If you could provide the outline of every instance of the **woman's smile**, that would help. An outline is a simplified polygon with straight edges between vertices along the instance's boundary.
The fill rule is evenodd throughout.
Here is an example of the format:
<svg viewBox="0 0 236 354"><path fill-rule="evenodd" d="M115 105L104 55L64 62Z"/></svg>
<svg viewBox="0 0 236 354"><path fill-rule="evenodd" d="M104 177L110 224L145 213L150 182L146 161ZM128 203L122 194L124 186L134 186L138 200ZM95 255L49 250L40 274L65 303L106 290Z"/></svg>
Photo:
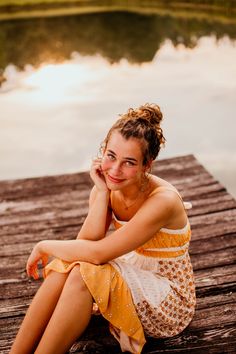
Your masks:
<svg viewBox="0 0 236 354"><path fill-rule="evenodd" d="M107 175L108 179L113 183L117 183L117 184L122 182L126 180L124 179L120 179L112 176L108 174Z"/></svg>

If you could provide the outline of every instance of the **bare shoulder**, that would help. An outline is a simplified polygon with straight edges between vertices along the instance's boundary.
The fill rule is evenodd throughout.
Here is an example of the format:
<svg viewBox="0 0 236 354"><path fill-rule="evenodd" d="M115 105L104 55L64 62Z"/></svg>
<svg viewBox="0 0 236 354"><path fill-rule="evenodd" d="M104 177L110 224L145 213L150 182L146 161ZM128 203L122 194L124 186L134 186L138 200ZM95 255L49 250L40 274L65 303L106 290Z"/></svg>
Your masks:
<svg viewBox="0 0 236 354"><path fill-rule="evenodd" d="M177 199L181 199L181 198L180 194L175 186L174 186L169 182L159 177L152 175L150 181L150 191L149 195L152 196L154 196L162 198L166 198L167 201L175 200L177 197Z"/></svg>
<svg viewBox="0 0 236 354"><path fill-rule="evenodd" d="M177 190L173 185L166 181L156 176L151 176L150 181L149 189L147 194L146 199L139 210L138 216L143 215L145 216L146 220L150 219L157 220L159 217L164 222L169 219L175 214L177 209L182 206L181 198Z"/></svg>
<svg viewBox="0 0 236 354"><path fill-rule="evenodd" d="M174 186L169 182L156 176L152 176L151 179L151 192L149 193L149 197L148 199L152 200L152 202L162 206L174 209L173 208L177 211L179 211L183 210L183 201L181 196L179 192L175 186Z"/></svg>
<svg viewBox="0 0 236 354"><path fill-rule="evenodd" d="M175 187L170 183L158 177L153 176L152 181L155 187L153 187L151 192L150 197L153 207L157 208L161 208L168 211L169 219L166 220L166 224L164 227L176 228L180 228L186 225L187 217L185 210L183 201L181 196L179 192L176 187Z"/></svg>

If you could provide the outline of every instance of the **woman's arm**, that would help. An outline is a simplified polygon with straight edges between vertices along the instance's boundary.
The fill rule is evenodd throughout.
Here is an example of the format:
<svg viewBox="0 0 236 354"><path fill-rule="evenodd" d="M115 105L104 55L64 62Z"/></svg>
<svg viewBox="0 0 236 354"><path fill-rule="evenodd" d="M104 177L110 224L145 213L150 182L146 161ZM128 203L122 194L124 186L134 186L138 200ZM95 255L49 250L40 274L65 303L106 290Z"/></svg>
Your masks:
<svg viewBox="0 0 236 354"><path fill-rule="evenodd" d="M104 237L109 226L111 221L111 212L109 209L109 202L110 192L107 187L101 169L101 159L98 158L93 160L92 167L91 165L90 175L95 184L90 194L89 203L89 211L84 223L77 236L77 239L98 240Z"/></svg>
<svg viewBox="0 0 236 354"><path fill-rule="evenodd" d="M103 191L97 190L95 185L92 190L90 195L89 206L89 211L87 216L77 236L77 239L98 240L104 237L110 224L111 220L111 212L109 208L109 191Z"/></svg>
<svg viewBox="0 0 236 354"><path fill-rule="evenodd" d="M130 221L126 224L106 237L97 241L80 239L69 241L40 241L35 247L27 263L27 274L34 277L37 272L37 263L44 258L45 265L45 257L52 256L60 258L66 261L71 262L78 260L96 264L102 264L107 262L133 250L139 247L149 240L162 227L164 227L171 218L176 218L176 213L180 213L183 208L182 204L177 196L173 193L170 192L158 193L158 199L154 196L150 197Z"/></svg>

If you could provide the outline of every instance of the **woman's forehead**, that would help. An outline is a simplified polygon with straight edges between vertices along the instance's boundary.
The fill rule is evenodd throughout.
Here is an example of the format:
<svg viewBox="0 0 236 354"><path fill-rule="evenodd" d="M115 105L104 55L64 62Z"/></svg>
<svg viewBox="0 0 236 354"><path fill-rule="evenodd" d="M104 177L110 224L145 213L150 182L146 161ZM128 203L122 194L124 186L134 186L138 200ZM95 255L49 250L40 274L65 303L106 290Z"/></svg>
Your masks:
<svg viewBox="0 0 236 354"><path fill-rule="evenodd" d="M134 138L125 139L119 132L115 131L111 134L111 135L106 148L107 150L111 150L117 155L124 158L129 157L134 157L137 159L142 158L141 142L138 139Z"/></svg>

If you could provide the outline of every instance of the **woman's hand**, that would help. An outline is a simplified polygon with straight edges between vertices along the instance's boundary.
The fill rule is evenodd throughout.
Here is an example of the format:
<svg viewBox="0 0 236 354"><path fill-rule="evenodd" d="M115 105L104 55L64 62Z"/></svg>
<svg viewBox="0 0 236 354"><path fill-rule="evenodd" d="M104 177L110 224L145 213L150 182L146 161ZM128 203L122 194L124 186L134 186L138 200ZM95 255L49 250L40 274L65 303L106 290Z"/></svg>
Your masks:
<svg viewBox="0 0 236 354"><path fill-rule="evenodd" d="M95 185L99 191L108 191L108 189L106 183L101 166L102 159L100 158L94 158L92 163L90 171L90 175Z"/></svg>
<svg viewBox="0 0 236 354"><path fill-rule="evenodd" d="M43 266L47 266L46 265L48 262L48 255L44 252L43 251L43 246L42 248L43 242L43 240L35 245L28 259L26 267L27 274L30 278L31 275L35 280L39 278L38 268L38 264L41 260Z"/></svg>

